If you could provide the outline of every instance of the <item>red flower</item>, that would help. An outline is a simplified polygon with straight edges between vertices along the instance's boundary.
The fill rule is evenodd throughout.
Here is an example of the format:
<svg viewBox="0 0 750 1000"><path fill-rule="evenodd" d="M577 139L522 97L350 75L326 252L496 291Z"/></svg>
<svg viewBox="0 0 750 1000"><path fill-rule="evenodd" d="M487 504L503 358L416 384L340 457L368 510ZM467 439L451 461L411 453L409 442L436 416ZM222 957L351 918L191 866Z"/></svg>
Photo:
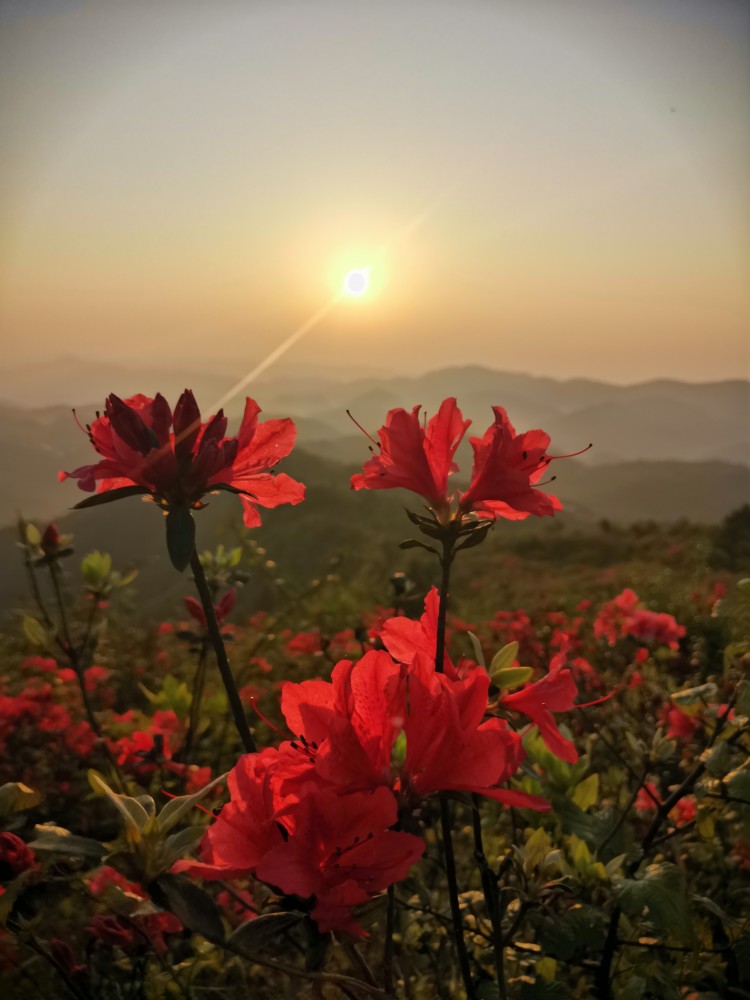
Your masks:
<svg viewBox="0 0 750 1000"><path fill-rule="evenodd" d="M315 896L315 905L311 914L321 931L344 930L361 936L364 932L351 915L351 907L364 902L390 885L405 878L410 868L424 853L424 841L415 835L389 830L397 821L397 804L392 794L384 787L371 792L343 795L338 791L320 790L306 796L285 814L279 814L279 820L288 831L288 837L266 854L257 870L257 877L289 894L305 897Z"/></svg>
<svg viewBox="0 0 750 1000"><path fill-rule="evenodd" d="M12 877L36 866L36 861L34 853L21 838L10 832L0 833L0 880L3 880L3 868Z"/></svg>
<svg viewBox="0 0 750 1000"><path fill-rule="evenodd" d="M244 755L230 774L228 781L231 798L201 843L202 862L179 861L173 869L213 880L251 874L285 893L314 901L311 914L322 931L339 930L363 934L350 909L403 878L425 849L421 838L388 829L397 822L397 802L386 787L362 794L324 787L316 782L313 767L305 752L298 753L287 745L279 751L269 748L256 755ZM295 770L306 778L296 783Z"/></svg>
<svg viewBox="0 0 750 1000"><path fill-rule="evenodd" d="M424 426L419 421L420 406L415 406L411 413L401 408L391 410L387 415L385 425L378 431L379 451L364 465L362 473L354 475L351 480L353 490L404 488L416 493L438 508L449 503L446 495L448 474L457 471L453 456L471 421L465 420L452 397L443 401L437 414Z"/></svg>
<svg viewBox="0 0 750 1000"><path fill-rule="evenodd" d="M667 727L666 734L669 739L674 739L688 742L692 740L696 732L701 726L701 719L697 716L693 717L688 715L671 702L667 701L663 705L659 717L659 724Z"/></svg>
<svg viewBox="0 0 750 1000"><path fill-rule="evenodd" d="M447 492L447 475L458 470L452 458L470 423L464 420L452 396L443 402L437 414L424 427L419 423L419 405L410 414L402 409L389 410L385 425L378 433L377 452L365 463L362 473L352 476L351 483L353 489L405 488L423 497L434 509L439 519L449 517L452 495ZM552 515L563 507L556 497L545 494L536 487L553 458L570 456L549 456L546 452L550 442L549 435L539 429L517 435L503 407L494 406L495 419L482 438L471 438L474 460L470 486L464 494L454 493L458 503L457 516L473 513L483 519L494 520L500 517L515 520L525 518L531 514L538 516Z"/></svg>
<svg viewBox="0 0 750 1000"><path fill-rule="evenodd" d="M52 555L60 548L61 542L61 537L55 523L50 523L45 530L42 536L40 547L45 555Z"/></svg>
<svg viewBox="0 0 750 1000"><path fill-rule="evenodd" d="M111 948L116 947L126 952L130 951L136 944L136 928L126 926L114 915L97 914L88 928L90 935Z"/></svg>
<svg viewBox="0 0 750 1000"><path fill-rule="evenodd" d="M550 516L563 507L558 498L544 493L535 487L553 459L545 454L551 440L549 435L539 429L517 435L503 407L493 406L495 419L482 438L470 438L474 454L474 461L469 489L461 496L460 509L476 511L480 517L494 520L501 517L513 520L523 519L532 514L539 516Z"/></svg>
<svg viewBox="0 0 750 1000"><path fill-rule="evenodd" d="M282 709L290 729L302 736L306 747L311 747L316 773L333 785L351 790L364 790L387 786L395 789L403 805L411 806L424 797L441 790L470 791L513 804L545 809L549 806L539 798L497 787L515 775L523 756L520 738L501 719L484 720L490 677L477 667L460 680L457 675L436 674L432 658L416 653L409 667L397 664L383 651L370 651L356 664L343 660L334 668L331 684L318 680L282 686ZM405 752L401 761L393 759L396 742L403 733Z"/></svg>
<svg viewBox="0 0 750 1000"><path fill-rule="evenodd" d="M618 639L628 635L642 641L653 642L675 650L679 648L679 641L685 634L685 628L677 623L674 617L665 613L659 613L638 607L638 595L630 589L626 589L610 602L606 602L601 608L594 623L594 633L597 638L606 638L610 645L614 645ZM644 656L643 652L639 650L637 655Z"/></svg>
<svg viewBox="0 0 750 1000"><path fill-rule="evenodd" d="M234 608L237 597L237 592L235 588L229 588L214 606L214 610L218 623L221 625ZM184 604L189 615L205 629L206 623L205 613L200 602L191 596L183 597Z"/></svg>
<svg viewBox="0 0 750 1000"><path fill-rule="evenodd" d="M566 669L554 669L535 683L528 684L519 690L500 698L499 703L503 708L519 712L529 717L538 728L541 736L549 750L559 758L569 763L575 763L578 758L577 750L572 742L563 736L557 726L552 712L568 711L573 708L577 694L576 684L570 671Z"/></svg>
<svg viewBox="0 0 750 1000"><path fill-rule="evenodd" d="M152 398L139 394L124 401L114 394L108 396L104 413L87 428L91 442L103 459L96 464L81 467L70 473L60 472L59 479L76 478L82 490L93 492L99 482L99 494L113 494L107 499L116 499L120 490L150 496L166 509L198 507L204 494L221 489L240 494L244 510L244 521L249 528L261 524L257 506L270 508L286 503L296 504L304 499L304 486L284 474L273 475L269 472L293 447L296 431L291 419L258 422L259 405L248 397L238 437L225 437L227 419L221 410L204 424L192 392L185 389L173 412L161 393Z"/></svg>

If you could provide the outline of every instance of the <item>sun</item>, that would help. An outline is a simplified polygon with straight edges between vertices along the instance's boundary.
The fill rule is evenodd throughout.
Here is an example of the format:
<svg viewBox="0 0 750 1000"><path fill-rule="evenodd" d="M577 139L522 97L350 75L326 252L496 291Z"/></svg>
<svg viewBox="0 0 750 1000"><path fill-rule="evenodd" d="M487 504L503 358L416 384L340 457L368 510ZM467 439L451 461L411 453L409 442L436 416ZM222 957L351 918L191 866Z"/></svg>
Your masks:
<svg viewBox="0 0 750 1000"><path fill-rule="evenodd" d="M348 271L345 276L342 287L342 293L348 296L361 297L367 292L370 282L370 268L359 268Z"/></svg>

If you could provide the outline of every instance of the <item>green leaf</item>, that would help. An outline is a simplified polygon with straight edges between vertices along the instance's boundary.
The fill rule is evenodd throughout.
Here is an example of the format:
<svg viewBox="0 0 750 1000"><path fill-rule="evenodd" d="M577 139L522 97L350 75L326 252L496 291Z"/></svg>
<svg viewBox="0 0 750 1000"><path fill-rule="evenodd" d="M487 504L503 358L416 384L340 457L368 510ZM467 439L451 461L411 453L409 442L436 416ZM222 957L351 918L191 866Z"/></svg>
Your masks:
<svg viewBox="0 0 750 1000"><path fill-rule="evenodd" d="M507 667L495 671L491 676L492 683L500 690L512 690L519 687L527 682L531 677L533 673L533 667Z"/></svg>
<svg viewBox="0 0 750 1000"><path fill-rule="evenodd" d="M128 842L133 843L138 843L146 826L151 818L150 812L136 799L126 795L115 793L106 783L97 772L90 770L88 774L89 781L94 791L107 797L115 806L123 818Z"/></svg>
<svg viewBox="0 0 750 1000"><path fill-rule="evenodd" d="M219 942L224 940L224 929L219 910L213 898L204 890L184 876L164 873L157 878L155 884L163 895L169 908L189 930L201 935L210 941Z"/></svg>
<svg viewBox="0 0 750 1000"><path fill-rule="evenodd" d="M184 828L177 833L167 837L163 844L162 855L165 870L171 868L174 863L196 847L206 831L205 826L193 826Z"/></svg>
<svg viewBox="0 0 750 1000"><path fill-rule="evenodd" d="M17 812L21 812L34 807L42 801L42 794L19 782L12 782L0 785L0 817L7 817Z"/></svg>
<svg viewBox="0 0 750 1000"><path fill-rule="evenodd" d="M517 658L519 647L518 641L512 641L501 648L494 656L490 664L489 670L490 676L494 678L494 674L502 670L512 667Z"/></svg>
<svg viewBox="0 0 750 1000"><path fill-rule="evenodd" d="M81 563L81 572L85 582L90 586L95 587L102 583L109 575L111 571L111 555L95 550L85 555Z"/></svg>
<svg viewBox="0 0 750 1000"><path fill-rule="evenodd" d="M131 496L147 494L151 492L148 488L140 486L133 485L95 494L74 505L73 509L84 509L110 503L123 498Z"/></svg>
<svg viewBox="0 0 750 1000"><path fill-rule="evenodd" d="M105 846L95 839L75 835L63 828L48 824L39 824L35 826L36 838L28 845L34 850L40 853L49 853L59 856L81 858L100 862L107 852Z"/></svg>
<svg viewBox="0 0 750 1000"><path fill-rule="evenodd" d="M677 692L671 695L671 700L676 704L680 706L691 706L703 702L711 701L715 696L717 692L717 685L711 682Z"/></svg>
<svg viewBox="0 0 750 1000"><path fill-rule="evenodd" d="M676 866L666 863L650 866L643 877L638 879L624 879L616 889L617 902L626 914L634 918L642 917L646 911L646 919L660 932L666 935L673 935L680 940L688 940L692 935L691 912L682 874Z"/></svg>
<svg viewBox="0 0 750 1000"><path fill-rule="evenodd" d="M593 773L586 778L583 782L576 786L571 795L572 801L583 810L586 811L598 801L599 793L599 773Z"/></svg>
<svg viewBox="0 0 750 1000"><path fill-rule="evenodd" d="M166 537L169 556L173 566L180 572L184 571L189 564L195 548L195 524L190 510L185 506L171 508L166 518Z"/></svg>
<svg viewBox="0 0 750 1000"><path fill-rule="evenodd" d="M48 641L47 633L43 625L36 619L25 614L22 621L22 629L25 636L32 645L43 647L47 645Z"/></svg>
<svg viewBox="0 0 750 1000"><path fill-rule="evenodd" d="M41 533L37 527L32 522L27 522L25 526L25 535L27 544L34 547L38 547L41 543L42 537Z"/></svg>
<svg viewBox="0 0 750 1000"><path fill-rule="evenodd" d="M133 568L117 578L116 585L119 588L123 588L130 585L138 576L138 569Z"/></svg>
<svg viewBox="0 0 750 1000"><path fill-rule="evenodd" d="M158 816L158 823L161 833L167 833L198 803L210 792L215 789L218 785L226 780L227 774L222 774L198 791L192 794L171 799L163 808Z"/></svg>
<svg viewBox="0 0 750 1000"><path fill-rule="evenodd" d="M427 544L415 539L409 539L399 543L399 548L405 550L419 547L433 553L439 556L440 554L438 550Z"/></svg>
<svg viewBox="0 0 750 1000"><path fill-rule="evenodd" d="M456 546L455 551L456 552L478 546L486 537L488 533L494 526L494 522L490 522L473 530L460 544Z"/></svg>
<svg viewBox="0 0 750 1000"><path fill-rule="evenodd" d="M485 662L484 653L479 639L475 634L468 630L467 634L472 644L475 660L483 667L485 667Z"/></svg>
<svg viewBox="0 0 750 1000"><path fill-rule="evenodd" d="M297 924L305 918L305 914L299 911L280 912L263 914L247 921L238 927L231 935L228 940L229 944L247 952L256 953L285 931Z"/></svg>

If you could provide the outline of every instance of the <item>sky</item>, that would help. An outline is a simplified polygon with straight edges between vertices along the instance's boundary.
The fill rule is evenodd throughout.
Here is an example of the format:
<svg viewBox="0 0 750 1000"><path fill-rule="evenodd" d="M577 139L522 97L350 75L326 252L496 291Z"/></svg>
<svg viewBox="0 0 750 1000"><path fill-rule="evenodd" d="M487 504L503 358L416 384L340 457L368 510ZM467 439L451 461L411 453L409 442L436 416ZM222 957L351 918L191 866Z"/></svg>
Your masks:
<svg viewBox="0 0 750 1000"><path fill-rule="evenodd" d="M696 381L749 376L750 128L746 111L750 80L750 5L742 0L232 0L0 0L0 333L5 371L64 355L138 365L204 366L241 375L287 342L293 363L408 373L463 363L567 378L582 375L622 384L661 376ZM367 267L371 285L362 297L339 295L347 270Z"/></svg>

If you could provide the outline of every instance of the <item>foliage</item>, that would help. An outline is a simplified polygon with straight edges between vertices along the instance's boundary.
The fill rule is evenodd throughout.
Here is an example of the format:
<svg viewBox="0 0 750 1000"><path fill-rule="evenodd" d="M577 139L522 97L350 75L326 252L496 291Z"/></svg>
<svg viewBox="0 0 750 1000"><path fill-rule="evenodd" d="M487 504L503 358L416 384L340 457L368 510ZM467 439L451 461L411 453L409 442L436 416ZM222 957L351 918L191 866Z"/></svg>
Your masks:
<svg viewBox="0 0 750 1000"><path fill-rule="evenodd" d="M424 858L389 891L356 903L356 925L323 925L314 899L263 876L261 864L202 883L179 872L217 864L204 834L259 820L242 812L237 759L242 748L227 705L232 695L215 669L211 619L231 662L238 697L261 753L241 760L268 761L288 746L289 692L316 691L317 707L333 666L345 660L371 664L399 641L434 648L439 604L424 552L409 551L397 565L383 544L362 555L359 581L297 577L275 591L271 608L249 608L238 592L252 579L277 567L248 535L199 555L210 603L186 593L183 605L156 626L142 620L129 596L137 579L99 550L83 556L80 594L73 588L73 540L22 522L18 535L34 598L2 635L0 683L0 982L12 996L136 997L353 996L528 998L743 996L750 992L750 914L747 889L750 866L750 591L737 575L711 567L711 537L696 527L640 526L629 534L609 529L539 543L522 527L519 542L498 541L501 529L456 564L447 619L445 679L440 690L470 691L472 676L488 686L481 720L463 725L517 733L520 768L502 782L513 803L478 797L489 785L465 783L410 795L425 771L411 773L414 730L393 723L385 769L400 810L395 828L374 836L424 840ZM274 812L273 851L290 853L301 819ZM413 525L440 547L446 538L421 514ZM457 924L466 949L468 984L454 953ZM417 665L402 664L412 702L418 696ZM562 704L568 689L549 680L568 676L575 681L575 702ZM298 728L290 733L313 758L319 747ZM455 856L455 894L443 845L450 839ZM479 520L457 542L483 536L488 526ZM448 722L430 744L438 751L449 733ZM300 869L321 845L310 837ZM549 811L535 811L530 796L547 800Z"/></svg>

